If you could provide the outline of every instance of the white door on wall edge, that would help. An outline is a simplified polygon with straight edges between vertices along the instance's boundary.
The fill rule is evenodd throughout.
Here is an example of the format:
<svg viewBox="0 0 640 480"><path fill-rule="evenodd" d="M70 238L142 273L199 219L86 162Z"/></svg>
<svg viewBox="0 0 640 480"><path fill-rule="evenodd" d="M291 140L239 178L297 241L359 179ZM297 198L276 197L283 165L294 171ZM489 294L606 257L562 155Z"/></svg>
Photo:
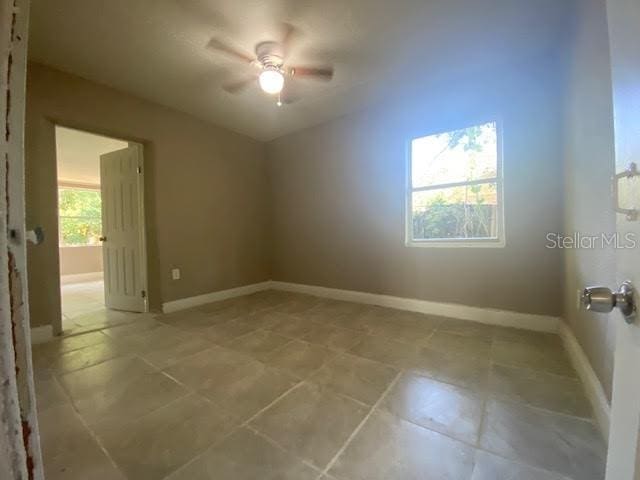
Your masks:
<svg viewBox="0 0 640 480"><path fill-rule="evenodd" d="M141 145L132 145L127 148L101 155L100 161L102 209L102 243L104 270L105 304L107 308L135 312L147 312L146 262L144 228L142 149Z"/></svg>
<svg viewBox="0 0 640 480"><path fill-rule="evenodd" d="M614 198L617 208L629 210L616 213L616 229L621 239L636 240L635 248L620 248L616 250L616 273L618 284L628 280L635 286L636 304L640 277L640 215L634 216L632 209L640 210L640 175L633 174L632 162L640 166L640 0L607 0L612 73L615 140L615 172L621 177L615 181ZM606 480L640 480L640 312L626 321L620 313L616 312L609 317L616 325L616 346L609 443Z"/></svg>

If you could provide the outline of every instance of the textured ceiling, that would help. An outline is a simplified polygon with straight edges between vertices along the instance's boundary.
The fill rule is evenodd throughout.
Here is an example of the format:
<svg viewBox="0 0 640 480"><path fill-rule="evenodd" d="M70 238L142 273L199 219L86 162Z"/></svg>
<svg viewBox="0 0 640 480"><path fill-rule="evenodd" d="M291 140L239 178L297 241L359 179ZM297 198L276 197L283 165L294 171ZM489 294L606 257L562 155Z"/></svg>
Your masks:
<svg viewBox="0 0 640 480"><path fill-rule="evenodd" d="M58 181L63 182L96 185L100 185L100 155L106 153L128 147L127 142L63 127L56 127L56 149Z"/></svg>
<svg viewBox="0 0 640 480"><path fill-rule="evenodd" d="M192 0L32 0L30 59L168 106L261 140L266 140L337 117L366 106L409 80L434 77L475 67L521 60L548 50L562 37L567 28L570 0ZM290 54L290 62L298 64L331 63L337 68L334 80L327 84L298 79L294 87L301 101L279 109L272 98L260 92L256 86L234 97L220 89L224 81L242 78L251 68L205 48L212 35L220 37L251 53L259 41L279 39L282 20L291 23L301 32Z"/></svg>

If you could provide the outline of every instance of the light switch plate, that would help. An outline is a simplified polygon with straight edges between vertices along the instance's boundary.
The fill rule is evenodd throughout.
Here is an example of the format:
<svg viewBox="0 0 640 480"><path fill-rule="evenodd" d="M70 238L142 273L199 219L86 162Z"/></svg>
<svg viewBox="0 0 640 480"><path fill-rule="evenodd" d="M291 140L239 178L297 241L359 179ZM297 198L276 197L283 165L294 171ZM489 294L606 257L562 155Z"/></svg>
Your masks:
<svg viewBox="0 0 640 480"><path fill-rule="evenodd" d="M180 269L178 268L173 268L171 272L173 281L174 280L179 280L181 277Z"/></svg>

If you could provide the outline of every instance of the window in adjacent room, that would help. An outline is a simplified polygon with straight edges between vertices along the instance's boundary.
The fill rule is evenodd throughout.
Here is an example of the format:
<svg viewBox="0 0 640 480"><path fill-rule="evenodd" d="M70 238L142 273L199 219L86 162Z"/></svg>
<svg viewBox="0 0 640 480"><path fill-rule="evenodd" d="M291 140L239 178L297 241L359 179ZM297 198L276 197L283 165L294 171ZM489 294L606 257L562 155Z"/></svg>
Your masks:
<svg viewBox="0 0 640 480"><path fill-rule="evenodd" d="M504 246L501 151L498 125L495 121L457 130L416 138L411 141L410 150L407 204L407 244L413 246Z"/></svg>
<svg viewBox="0 0 640 480"><path fill-rule="evenodd" d="M58 190L59 198L59 230L61 246L76 246L99 245L102 227L101 222L101 194L98 189L62 188Z"/></svg>

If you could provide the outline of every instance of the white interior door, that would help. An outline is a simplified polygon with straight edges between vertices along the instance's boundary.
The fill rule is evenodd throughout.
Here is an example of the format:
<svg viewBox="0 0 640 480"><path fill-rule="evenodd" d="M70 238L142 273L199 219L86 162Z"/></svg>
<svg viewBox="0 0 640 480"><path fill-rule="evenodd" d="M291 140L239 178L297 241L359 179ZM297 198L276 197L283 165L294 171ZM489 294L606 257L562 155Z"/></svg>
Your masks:
<svg viewBox="0 0 640 480"><path fill-rule="evenodd" d="M100 156L102 209L103 253L105 292L105 303L108 308L136 312L143 312L147 310L146 279L146 264L144 238L144 230L142 153L140 146L134 145L126 148L105 154Z"/></svg>
<svg viewBox="0 0 640 480"><path fill-rule="evenodd" d="M607 0L607 7L612 63L616 156L616 173L624 172L633 161L640 167L640 0ZM615 363L607 473L606 480L625 480L640 479L640 445L638 441L640 430L640 315L636 315L634 323L627 324L619 313L611 316L611 320L616 322L616 342ZM619 282L630 280L636 287L636 302L637 298L637 288L640 284L640 216L634 221L629 221L624 214L617 213L617 231L619 235L629 234L638 243L634 249L616 249L617 278ZM621 207L640 209L640 175L619 180L619 201Z"/></svg>

